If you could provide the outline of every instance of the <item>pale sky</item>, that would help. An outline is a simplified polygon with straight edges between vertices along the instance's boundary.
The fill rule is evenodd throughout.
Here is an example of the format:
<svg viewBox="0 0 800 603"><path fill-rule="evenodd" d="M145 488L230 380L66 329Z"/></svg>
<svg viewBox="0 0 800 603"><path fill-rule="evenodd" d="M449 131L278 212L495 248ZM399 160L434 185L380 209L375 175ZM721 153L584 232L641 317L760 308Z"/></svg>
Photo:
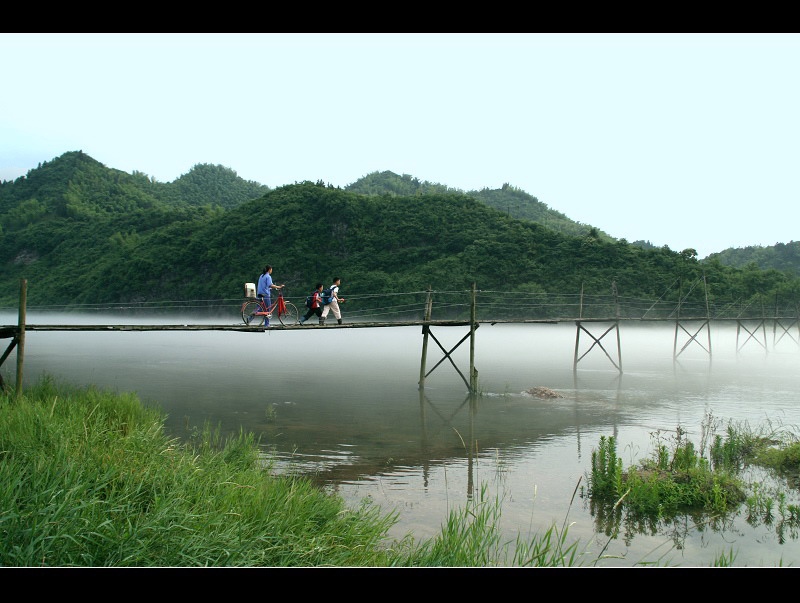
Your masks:
<svg viewBox="0 0 800 603"><path fill-rule="evenodd" d="M11 180L66 152L80 150L111 169L142 172L162 182L171 182L202 162L232 168L240 177L273 187L309 180L345 187L371 172L386 170L468 191L511 184L570 218L632 242L640 239L678 251L694 247L700 258L729 247L766 246L800 240L800 34L72 34L0 33L0 180Z"/></svg>

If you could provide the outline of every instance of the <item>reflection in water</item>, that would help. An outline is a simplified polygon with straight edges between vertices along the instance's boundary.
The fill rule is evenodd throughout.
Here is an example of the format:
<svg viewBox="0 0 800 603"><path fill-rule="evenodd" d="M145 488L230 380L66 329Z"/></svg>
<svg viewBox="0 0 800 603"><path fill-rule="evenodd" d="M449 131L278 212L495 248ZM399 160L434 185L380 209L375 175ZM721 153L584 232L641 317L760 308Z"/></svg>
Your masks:
<svg viewBox="0 0 800 603"><path fill-rule="evenodd" d="M472 499L474 490L474 460L477 452L475 436L474 419L477 408L477 400L478 396L474 393L468 393L462 404L454 410L453 416L445 417L427 397L421 388L419 392L422 439L422 448L423 458L430 458L431 448L428 443L428 422L426 418L426 411L429 407L440 421L435 430L438 434L439 429L446 428L452 429L460 438L467 455L467 501ZM466 440L462 437L457 428L452 425L454 415L462 411L466 406L468 410L468 429ZM430 468L426 460L424 464L423 474L426 487L428 483L427 477Z"/></svg>
<svg viewBox="0 0 800 603"><path fill-rule="evenodd" d="M582 487L600 436L615 436L625 466L651 454L651 433L675 431L680 424L696 442L705 414L758 425L767 420L788 425L800 423L798 404L800 351L788 337L765 353L758 345L736 351L736 328L713 327L713 362L699 346L690 346L674 361L671 327L619 327L624 372L617 371L602 354L588 353L574 371L575 325L533 325L483 325L476 334L475 363L480 372L479 394L470 396L460 375L445 363L426 378L424 391L418 388L422 340L419 328L283 331L261 333L193 332L27 332L25 354L26 379L29 383L45 372L73 382L138 393L142 401L165 410L167 432L184 438L207 422L232 435L242 429L256 434L265 452L276 457L278 471L302 473L354 505L365 499L400 513L389 535L401 537L411 530L418 539L437 535L450 510L463 507L483 486L503 504L500 527L507 541L540 533L554 525L569 525L569 538L582 540L594 561L601 551L608 557L598 564L627 566L652 560L679 565L709 565L722 554L734 549L737 565L775 565L800 559L796 530L785 522L748 524L745 515L715 521L686 517L664 524L627 524L624 517L601 518L574 492ZM463 328L437 329L437 336L448 351L464 336ZM535 386L553 389L563 398L539 398L525 392ZM452 358L462 370L469 365L469 350L456 349ZM13 383L14 353L2 368L6 381ZM116 324L119 317L92 318L86 322ZM29 322L64 322L29 316ZM788 503L796 503L797 490L790 490ZM15 324L15 315L0 324ZM207 323L236 322L230 318Z"/></svg>

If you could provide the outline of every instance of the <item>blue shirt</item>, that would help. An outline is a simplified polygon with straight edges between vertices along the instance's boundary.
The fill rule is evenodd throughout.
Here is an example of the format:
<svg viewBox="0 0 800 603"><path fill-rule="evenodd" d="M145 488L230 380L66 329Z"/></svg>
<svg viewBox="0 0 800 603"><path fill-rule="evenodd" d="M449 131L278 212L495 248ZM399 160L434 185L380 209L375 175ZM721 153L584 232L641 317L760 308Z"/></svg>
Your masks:
<svg viewBox="0 0 800 603"><path fill-rule="evenodd" d="M262 295L267 298L271 298L271 290L273 282L271 274L267 273L261 275L258 280L257 293L258 295Z"/></svg>

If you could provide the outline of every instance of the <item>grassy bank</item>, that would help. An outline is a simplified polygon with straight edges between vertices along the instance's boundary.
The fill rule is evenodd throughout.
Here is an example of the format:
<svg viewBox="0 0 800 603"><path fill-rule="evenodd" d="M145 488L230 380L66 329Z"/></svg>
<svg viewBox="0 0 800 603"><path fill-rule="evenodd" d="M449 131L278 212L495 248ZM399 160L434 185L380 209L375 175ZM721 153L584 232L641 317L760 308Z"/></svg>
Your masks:
<svg viewBox="0 0 800 603"><path fill-rule="evenodd" d="M567 520L527 540L503 541L499 530L501 501L490 499L484 486L463 509L451 511L437 537L419 542L410 534L398 540L387 537L398 516L366 501L357 508L349 508L338 495L326 493L303 477L278 475L250 433L224 439L209 426L187 443L165 436L163 414L142 404L136 395L57 383L47 375L18 398L11 391L0 396L0 567L559 567L596 566L605 551L588 551L569 538ZM748 523L777 521L789 531L800 527L800 510L781 493L740 481L739 470L751 462L774 471L794 482L800 466L800 444L794 432L781 429L753 430L745 425L727 427L725 438L717 433L722 425L708 416L699 447L686 439L680 427L671 446L658 434L653 456L625 469L616 453L616 440L602 438L593 455L585 493L597 511L598 529L614 538L629 521L656 523L690 511L718 516L735 513L745 500ZM733 552L721 552L713 565L734 565Z"/></svg>
<svg viewBox="0 0 800 603"><path fill-rule="evenodd" d="M12 392L0 396L0 557L1 567L199 567L210 566L269 567L509 566L563 566L576 564L575 549L555 527L530 542L517 543L513 553L501 543L495 527L500 505L482 497L468 508L452 513L438 538L419 543L409 536L399 541L386 538L397 517L367 503L356 509L347 508L340 497L323 492L303 478L274 475L269 462L265 464L251 433L224 440L210 427L189 444L165 436L161 412L144 407L136 395L69 386L46 376L17 399Z"/></svg>

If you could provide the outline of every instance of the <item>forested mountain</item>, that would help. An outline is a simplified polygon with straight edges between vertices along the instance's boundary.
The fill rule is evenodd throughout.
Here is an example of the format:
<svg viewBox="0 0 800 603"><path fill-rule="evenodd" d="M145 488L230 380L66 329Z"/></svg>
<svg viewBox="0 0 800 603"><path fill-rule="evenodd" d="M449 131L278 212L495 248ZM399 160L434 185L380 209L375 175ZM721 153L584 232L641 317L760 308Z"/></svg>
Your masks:
<svg viewBox="0 0 800 603"><path fill-rule="evenodd" d="M246 181L238 177L236 172L223 166L207 164L197 164L188 173L183 175L172 183L165 184L162 198L176 204L185 203L193 207L210 206L217 206L227 209L235 207L248 200L261 196L271 190L267 186L251 181Z"/></svg>
<svg viewBox="0 0 800 603"><path fill-rule="evenodd" d="M550 208L536 198L521 190L506 183L499 189L484 188L479 191L465 191L426 181L422 182L406 173L400 176L390 171L372 173L345 187L348 191L371 195L411 196L450 193L466 194L512 217L535 222L560 233L583 237L591 232L603 240L614 241L613 237L592 226L573 221L563 214Z"/></svg>
<svg viewBox="0 0 800 603"><path fill-rule="evenodd" d="M82 152L67 153L30 171L27 176L0 183L0 227L27 225L51 217L90 218L104 215L113 216L125 212L184 210L203 207L207 209L228 209L269 192L269 187L239 178L232 169L200 163L172 183L160 183L139 172L131 174L107 167Z"/></svg>
<svg viewBox="0 0 800 603"><path fill-rule="evenodd" d="M483 290L560 293L610 293L613 283L622 296L653 298L679 295L676 284L706 278L713 295L727 299L748 299L756 294L800 298L800 279L778 271L728 267L716 260L699 262L691 250L679 253L666 248L648 249L604 238L596 228L576 237L489 205L476 196L437 185L415 185L412 179L385 172L368 177L346 189L309 181L272 189L238 179L234 172L220 166L199 165L173 183L161 184L138 172L131 175L104 166L80 152L66 154L29 172L28 176L0 184L0 305L14 307L18 300L20 278L28 279L28 301L32 304L87 304L173 300L241 299L243 282L254 281L266 262L275 266L274 278L302 296L317 282L342 276L348 296L379 294L384 291L465 290L475 283ZM524 193L506 186L505 192L523 199ZM416 190L406 195L408 183ZM532 209L548 210L530 203Z"/></svg>
<svg viewBox="0 0 800 603"><path fill-rule="evenodd" d="M755 246L749 246L742 248L730 248L717 253L710 254L708 258L718 261L722 264L742 268L752 264L762 269L774 269L800 276L800 242L792 241L788 243L778 243L771 247Z"/></svg>

